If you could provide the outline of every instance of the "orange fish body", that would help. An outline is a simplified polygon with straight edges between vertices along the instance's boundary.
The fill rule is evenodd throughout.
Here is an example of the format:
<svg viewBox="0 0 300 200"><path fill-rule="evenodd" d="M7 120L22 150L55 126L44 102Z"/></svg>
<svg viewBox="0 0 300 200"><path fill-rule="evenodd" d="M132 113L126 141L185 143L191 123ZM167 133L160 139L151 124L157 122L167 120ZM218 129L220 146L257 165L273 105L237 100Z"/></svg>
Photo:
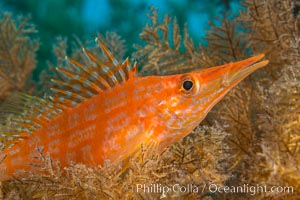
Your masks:
<svg viewBox="0 0 300 200"><path fill-rule="evenodd" d="M70 83L57 82L64 84L64 89L53 89L59 93L50 101L40 99L21 94L18 95L21 101L11 100L10 106L21 102L25 106L31 107L33 113L39 113L38 117L28 113L23 115L31 117L29 122L15 120L17 124L21 124L22 128L18 133L16 129L11 130L7 124L13 125L13 119L8 119L2 127L3 139L9 135L13 137L12 132L17 132L17 139L13 140L15 144L3 150L0 155L4 159L0 165L0 180L8 180L14 176L18 176L18 172L23 170L36 171L34 166L37 149L43 150L44 154L49 154L52 159L58 160L62 166L68 166L71 162L78 163L83 163L90 166L102 165L105 161L117 162L126 158L140 148L140 144L157 144L160 149L164 149L190 133L203 119L211 109L230 89L255 70L266 65L268 61L257 62L264 56L259 55L243 61L184 74L165 76L151 76L141 77L135 76L136 65L131 68L127 60L121 64L116 61L104 45L99 40L99 43L109 60L110 68L102 67L100 62L89 52L84 50L94 66L86 69L79 63L71 59L68 60L75 66L81 69L81 76L77 76L75 72L70 71L60 68L58 70L69 77ZM83 92L85 87L94 95L82 95L76 96L76 92ZM80 102L72 106L72 98L80 99Z"/></svg>

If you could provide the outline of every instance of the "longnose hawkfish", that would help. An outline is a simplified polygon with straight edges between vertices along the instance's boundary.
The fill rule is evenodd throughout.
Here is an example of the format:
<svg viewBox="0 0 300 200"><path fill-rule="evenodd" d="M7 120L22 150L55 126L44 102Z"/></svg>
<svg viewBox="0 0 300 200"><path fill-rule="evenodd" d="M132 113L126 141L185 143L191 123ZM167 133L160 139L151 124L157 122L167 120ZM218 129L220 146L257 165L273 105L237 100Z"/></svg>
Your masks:
<svg viewBox="0 0 300 200"><path fill-rule="evenodd" d="M53 80L59 87L52 88L55 93L52 98L44 99L20 93L8 98L0 109L0 140L7 146L0 154L0 180L8 180L16 176L21 171L34 171L35 153L38 148L60 162L61 166L68 166L72 163L82 163L88 166L95 166L102 165L106 160L117 162L127 158L139 149L142 144L158 143L158 149L162 150L189 134L204 118L214 105L222 99L227 92L255 70L266 65L268 61L260 61L264 56L263 54L252 57L245 60L188 73L162 76L147 76L141 77L137 76L137 64L131 65L128 59L121 63L116 60L103 42L97 40L108 62L102 63L92 53L85 49L83 50L90 62L90 66L86 66L71 58L66 58L74 70L67 69L61 67L56 69L67 79L63 80Z"/></svg>

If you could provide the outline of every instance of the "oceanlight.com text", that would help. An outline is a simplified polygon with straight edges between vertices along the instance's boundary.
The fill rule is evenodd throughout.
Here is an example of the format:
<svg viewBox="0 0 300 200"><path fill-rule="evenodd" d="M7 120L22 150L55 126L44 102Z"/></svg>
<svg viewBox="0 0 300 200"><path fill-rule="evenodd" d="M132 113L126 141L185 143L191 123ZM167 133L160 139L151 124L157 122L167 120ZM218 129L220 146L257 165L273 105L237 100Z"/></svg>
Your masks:
<svg viewBox="0 0 300 200"><path fill-rule="evenodd" d="M226 186L214 184L209 184L208 189L209 192L214 193L246 193L251 195L255 195L259 193L293 193L293 187L291 186L276 186L258 185L260 184L254 185L244 184L240 186Z"/></svg>
<svg viewBox="0 0 300 200"><path fill-rule="evenodd" d="M253 196L260 193L285 193L290 194L294 192L293 186L270 186L262 184L253 185L245 184L238 186L234 186L220 185L212 183L199 186L195 184L179 185L181 184L165 185L157 183L152 184L136 184L135 188L135 192L140 193L159 193L163 194L172 193L204 193L208 192L213 193L233 193L231 194L238 193L245 193Z"/></svg>

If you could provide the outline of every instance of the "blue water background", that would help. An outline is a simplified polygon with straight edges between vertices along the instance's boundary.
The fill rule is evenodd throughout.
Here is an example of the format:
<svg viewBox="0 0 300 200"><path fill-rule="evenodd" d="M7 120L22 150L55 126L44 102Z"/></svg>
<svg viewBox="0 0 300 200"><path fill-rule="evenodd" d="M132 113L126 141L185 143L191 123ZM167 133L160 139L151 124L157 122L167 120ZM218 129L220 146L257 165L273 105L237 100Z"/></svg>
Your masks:
<svg viewBox="0 0 300 200"><path fill-rule="evenodd" d="M151 0L149 1L143 0L51 0L1 0L0 5L2 12L10 11L17 15L26 15L30 14L32 17L31 21L35 24L39 32L40 44L40 48L38 52L38 67L35 74L39 74L40 70L46 67L46 61L52 59L52 46L55 42L55 37L60 36L66 37L70 40L74 39L74 35L83 40L94 38L97 32L104 33L107 31L115 31L126 40L127 57L134 51L133 44L141 44L142 42L139 38L139 34L145 24L150 22L146 15L150 10L150 5L159 8L159 19L163 19L164 14L168 14L173 17L176 17L182 32L185 23L187 23L189 34L196 43L206 43L202 39L205 35L205 31L210 29L208 21L214 20L217 17L222 18L224 12L230 11L233 14L238 14L241 8L240 1L236 0Z"/></svg>

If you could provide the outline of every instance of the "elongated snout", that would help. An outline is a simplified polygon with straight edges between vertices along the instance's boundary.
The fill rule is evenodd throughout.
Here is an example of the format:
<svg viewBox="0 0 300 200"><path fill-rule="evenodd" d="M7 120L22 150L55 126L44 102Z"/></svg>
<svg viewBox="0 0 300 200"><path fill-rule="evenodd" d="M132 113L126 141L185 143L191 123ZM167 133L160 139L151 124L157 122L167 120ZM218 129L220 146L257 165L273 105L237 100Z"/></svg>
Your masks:
<svg viewBox="0 0 300 200"><path fill-rule="evenodd" d="M260 60L264 57L264 53L256 56L240 61L223 65L206 69L204 70L199 71L199 75L202 80L209 85L210 82L218 83L220 84L219 86L227 87L231 88L242 80L256 70L268 64L269 62L270 61L266 60L258 62Z"/></svg>
<svg viewBox="0 0 300 200"><path fill-rule="evenodd" d="M268 64L269 62L268 60L260 61L264 56L264 53L256 56L240 61L223 65L202 70L193 72L193 75L200 85L197 94L194 96L196 104L202 108L202 113L207 114L211 108L223 98L226 94L226 93L254 71Z"/></svg>

